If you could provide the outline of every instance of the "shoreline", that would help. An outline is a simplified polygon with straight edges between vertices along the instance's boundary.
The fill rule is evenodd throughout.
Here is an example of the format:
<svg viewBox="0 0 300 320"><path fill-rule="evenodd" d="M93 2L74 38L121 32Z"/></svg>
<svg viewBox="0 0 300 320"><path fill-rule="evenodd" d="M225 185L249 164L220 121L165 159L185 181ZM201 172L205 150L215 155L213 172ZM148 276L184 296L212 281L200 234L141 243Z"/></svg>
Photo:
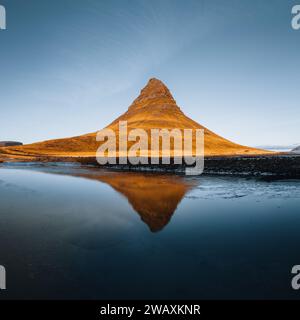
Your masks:
<svg viewBox="0 0 300 320"><path fill-rule="evenodd" d="M224 176L265 177L276 177L294 179L300 179L300 155L284 153L277 153L279 154L255 155L209 156L205 157L204 170L203 174ZM184 174L186 165L180 165L172 163L175 159L170 159L170 165L161 164L161 157L160 164L150 165L152 164L141 164L137 165L127 164L109 164L100 166L97 162L95 157L64 157L44 156L42 157L34 157L31 159L0 159L0 163L6 164L23 165L59 165L74 164L85 165L119 171L132 171L165 173Z"/></svg>

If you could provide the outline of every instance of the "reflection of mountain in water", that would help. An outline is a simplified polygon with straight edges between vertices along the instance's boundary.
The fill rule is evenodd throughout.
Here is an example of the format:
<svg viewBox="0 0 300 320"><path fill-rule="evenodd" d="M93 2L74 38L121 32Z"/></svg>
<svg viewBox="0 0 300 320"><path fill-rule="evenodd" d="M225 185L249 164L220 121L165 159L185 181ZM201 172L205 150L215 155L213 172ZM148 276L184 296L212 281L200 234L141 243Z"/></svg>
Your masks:
<svg viewBox="0 0 300 320"><path fill-rule="evenodd" d="M126 197L133 208L140 216L143 221L148 225L151 231L155 232L161 230L166 225L167 225L181 200L187 192L192 186L192 184L179 177L163 175L154 175L135 173L119 173L115 175L107 175L99 177L99 180L109 184L112 187Z"/></svg>
<svg viewBox="0 0 300 320"><path fill-rule="evenodd" d="M126 197L134 210L139 214L141 218L149 227L152 232L156 232L162 229L168 224L178 205L187 192L193 188L194 182L183 177L173 175L148 173L126 172L112 172L96 169L92 169L84 170L80 169L63 171L60 170L55 172L48 167L45 171L53 173L65 174L100 181L108 184L119 193Z"/></svg>

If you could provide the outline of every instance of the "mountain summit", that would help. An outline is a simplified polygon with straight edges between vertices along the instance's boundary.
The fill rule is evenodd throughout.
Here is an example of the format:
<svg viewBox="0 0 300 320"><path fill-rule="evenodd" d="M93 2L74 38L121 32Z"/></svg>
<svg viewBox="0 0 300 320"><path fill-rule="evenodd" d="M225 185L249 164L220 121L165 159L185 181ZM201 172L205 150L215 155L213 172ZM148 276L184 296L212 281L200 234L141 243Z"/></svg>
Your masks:
<svg viewBox="0 0 300 320"><path fill-rule="evenodd" d="M127 121L129 129L138 128L148 130L152 128L185 128L187 124L180 123L180 117L185 116L177 105L175 100L166 85L161 81L155 78L151 78L146 85L141 91L139 96L135 99L126 112L110 124L107 128L118 130L119 121Z"/></svg>
<svg viewBox="0 0 300 320"><path fill-rule="evenodd" d="M141 91L140 95L137 97L129 108L129 110L137 110L143 108L149 108L154 107L159 105L160 107L164 106L165 107L177 107L176 102L173 97L168 88L164 84L163 82L155 78L151 78L148 83Z"/></svg>
<svg viewBox="0 0 300 320"><path fill-rule="evenodd" d="M205 135L205 155L236 155L265 154L270 152L240 145L223 138L186 116L177 105L175 100L166 85L161 81L155 78L151 78L138 96L129 107L127 111L105 128L113 129L116 134L118 141L119 127L119 121L127 121L128 130L135 129L143 129L149 133L151 129L172 129L176 128L181 129L204 129ZM15 147L1 148L0 153L0 158L34 159L52 156L59 157L95 157L96 152L102 142L96 142L96 132L70 138L52 140L21 146ZM134 143L128 143L128 149Z"/></svg>

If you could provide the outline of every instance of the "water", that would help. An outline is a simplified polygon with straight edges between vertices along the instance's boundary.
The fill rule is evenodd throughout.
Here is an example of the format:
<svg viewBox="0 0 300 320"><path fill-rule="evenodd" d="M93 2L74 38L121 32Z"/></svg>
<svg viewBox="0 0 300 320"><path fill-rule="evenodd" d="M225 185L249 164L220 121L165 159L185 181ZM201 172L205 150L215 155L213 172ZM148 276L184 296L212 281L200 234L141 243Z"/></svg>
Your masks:
<svg viewBox="0 0 300 320"><path fill-rule="evenodd" d="M248 178L202 176L190 178L183 176L134 173L111 172L101 169L66 166L42 166L32 165L27 167L5 166L0 167L0 264L7 268L7 291L0 291L0 298L106 299L154 298L233 299L300 298L300 292L291 289L291 270L293 265L300 264L300 181L292 180L265 181L260 179Z"/></svg>

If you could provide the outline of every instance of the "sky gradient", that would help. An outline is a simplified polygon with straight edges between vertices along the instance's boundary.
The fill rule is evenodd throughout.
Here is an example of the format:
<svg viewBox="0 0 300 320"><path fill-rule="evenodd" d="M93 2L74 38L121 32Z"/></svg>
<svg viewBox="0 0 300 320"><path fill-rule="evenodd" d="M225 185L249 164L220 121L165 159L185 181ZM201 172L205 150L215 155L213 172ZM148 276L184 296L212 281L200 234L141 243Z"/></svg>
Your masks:
<svg viewBox="0 0 300 320"><path fill-rule="evenodd" d="M7 30L0 30L0 140L15 140L28 143L49 139L78 135L99 130L108 124L125 111L151 76L158 78L168 86L179 106L189 117L224 137L245 145L280 145L300 143L300 86L299 82L300 60L300 32L291 28L291 8L300 1L278 0L269 1L227 0L184 0L105 0L51 0L0 0L7 13Z"/></svg>

